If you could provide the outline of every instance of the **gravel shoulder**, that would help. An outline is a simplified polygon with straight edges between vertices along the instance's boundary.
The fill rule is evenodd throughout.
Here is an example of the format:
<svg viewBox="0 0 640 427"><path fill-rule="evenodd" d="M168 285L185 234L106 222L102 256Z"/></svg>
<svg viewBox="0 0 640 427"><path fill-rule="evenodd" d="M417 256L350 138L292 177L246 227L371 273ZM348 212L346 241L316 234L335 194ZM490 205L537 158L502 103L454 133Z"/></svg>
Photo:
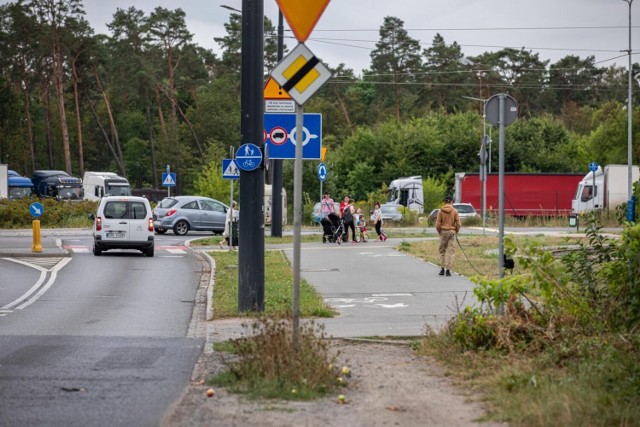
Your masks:
<svg viewBox="0 0 640 427"><path fill-rule="evenodd" d="M332 340L333 349L340 352L339 360L351 368L352 374L348 386L342 391L348 403L340 404L334 395L313 401L297 402L274 400L250 400L242 395L232 394L223 389L216 389L214 397L207 397L206 392L209 387L204 384L205 379L225 369L222 354L211 350L204 352L193 374L192 381L182 396L165 418L163 426L195 426L208 425L241 426L259 425L264 426L331 426L335 425L358 426L503 426L507 424L478 421L485 415L485 409L478 396L454 384L453 380L445 375L445 371L431 358L416 356L408 345L404 345L346 340Z"/></svg>

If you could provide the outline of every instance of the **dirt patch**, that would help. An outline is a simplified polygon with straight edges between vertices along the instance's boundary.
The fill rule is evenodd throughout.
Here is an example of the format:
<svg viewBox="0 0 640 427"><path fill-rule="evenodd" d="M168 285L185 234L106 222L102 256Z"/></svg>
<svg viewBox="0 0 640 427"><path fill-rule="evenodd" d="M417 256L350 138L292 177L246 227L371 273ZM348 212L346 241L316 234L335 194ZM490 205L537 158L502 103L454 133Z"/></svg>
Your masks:
<svg viewBox="0 0 640 427"><path fill-rule="evenodd" d="M192 383L164 420L164 426L199 426L203 425L244 426L254 425L279 427L288 425L307 426L458 426L505 426L505 423L484 423L477 421L485 415L484 408L478 397L453 384L452 380L445 376L444 370L429 358L416 356L409 346L403 345L343 340L333 340L333 347L340 352L340 361L351 368L352 372L348 387L342 391L347 400L347 404L339 404L337 394L309 402L292 402L276 400L249 400L245 396L232 394L223 389L216 389L215 397L207 397L206 392L209 387L202 383L205 379L225 369L221 354L213 351L203 353L195 369Z"/></svg>

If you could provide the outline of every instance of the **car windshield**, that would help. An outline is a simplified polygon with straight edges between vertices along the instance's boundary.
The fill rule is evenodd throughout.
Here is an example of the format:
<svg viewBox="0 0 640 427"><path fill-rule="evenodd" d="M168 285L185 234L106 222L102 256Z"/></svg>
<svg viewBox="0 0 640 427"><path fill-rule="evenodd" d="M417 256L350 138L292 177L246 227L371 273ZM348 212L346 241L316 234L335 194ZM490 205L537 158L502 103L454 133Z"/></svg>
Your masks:
<svg viewBox="0 0 640 427"><path fill-rule="evenodd" d="M165 198L159 203L157 207L160 208L170 208L175 205L178 201L176 199L170 198Z"/></svg>
<svg viewBox="0 0 640 427"><path fill-rule="evenodd" d="M456 208L456 210L460 213L475 213L475 209L470 205L458 205L454 207Z"/></svg>

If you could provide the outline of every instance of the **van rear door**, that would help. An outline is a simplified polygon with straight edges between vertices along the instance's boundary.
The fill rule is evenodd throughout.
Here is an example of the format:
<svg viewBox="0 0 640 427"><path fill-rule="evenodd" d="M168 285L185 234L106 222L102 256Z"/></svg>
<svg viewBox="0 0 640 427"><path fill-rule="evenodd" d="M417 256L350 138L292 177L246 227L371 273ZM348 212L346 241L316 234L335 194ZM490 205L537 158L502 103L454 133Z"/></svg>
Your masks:
<svg viewBox="0 0 640 427"><path fill-rule="evenodd" d="M141 201L113 200L106 203L104 209L104 214L103 227L105 231L103 234L103 240L147 241L149 233L148 228L147 219L150 214L145 203Z"/></svg>

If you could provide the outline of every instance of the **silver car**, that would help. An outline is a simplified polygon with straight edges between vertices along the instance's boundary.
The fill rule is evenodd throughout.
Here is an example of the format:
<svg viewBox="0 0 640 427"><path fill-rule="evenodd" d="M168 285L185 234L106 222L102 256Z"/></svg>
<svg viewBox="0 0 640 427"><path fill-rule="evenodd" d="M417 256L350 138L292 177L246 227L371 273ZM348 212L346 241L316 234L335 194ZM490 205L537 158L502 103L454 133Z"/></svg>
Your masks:
<svg viewBox="0 0 640 427"><path fill-rule="evenodd" d="M156 207L153 211L154 229L159 234L163 234L172 229L174 234L182 236L187 234L190 230L197 231L210 231L220 234L224 231L228 206L216 200L210 198L198 196L176 196L164 198Z"/></svg>

